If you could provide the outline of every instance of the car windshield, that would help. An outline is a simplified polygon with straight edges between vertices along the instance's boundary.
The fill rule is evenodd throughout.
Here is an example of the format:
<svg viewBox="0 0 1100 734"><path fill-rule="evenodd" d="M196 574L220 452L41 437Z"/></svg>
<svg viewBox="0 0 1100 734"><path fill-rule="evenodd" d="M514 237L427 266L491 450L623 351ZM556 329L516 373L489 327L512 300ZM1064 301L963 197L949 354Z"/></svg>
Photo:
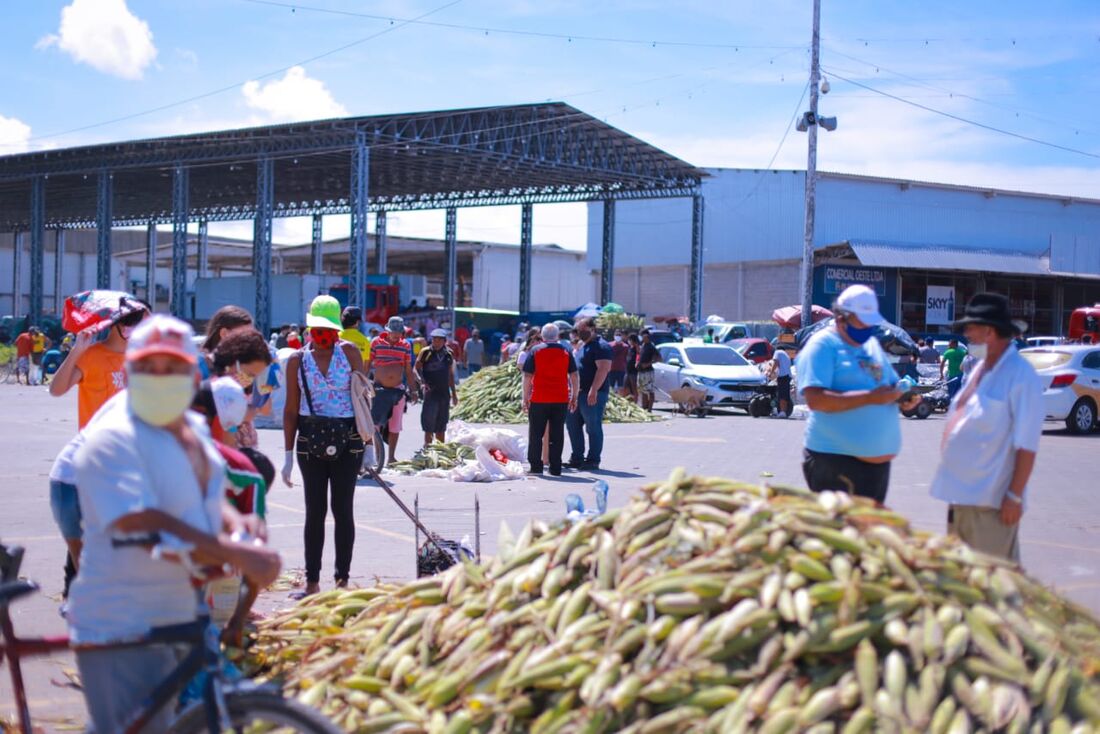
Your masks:
<svg viewBox="0 0 1100 734"><path fill-rule="evenodd" d="M749 336L744 327L725 324L710 324L698 328L691 336L695 338L705 338L711 333L716 341L728 341L732 339L736 339L745 338Z"/></svg>
<svg viewBox="0 0 1100 734"><path fill-rule="evenodd" d="M707 366L744 366L749 363L732 348L685 348L687 359L694 365Z"/></svg>
<svg viewBox="0 0 1100 734"><path fill-rule="evenodd" d="M1069 363L1072 357L1071 353L1059 351L1041 350L1027 350L1020 353L1037 371L1039 371L1063 366Z"/></svg>

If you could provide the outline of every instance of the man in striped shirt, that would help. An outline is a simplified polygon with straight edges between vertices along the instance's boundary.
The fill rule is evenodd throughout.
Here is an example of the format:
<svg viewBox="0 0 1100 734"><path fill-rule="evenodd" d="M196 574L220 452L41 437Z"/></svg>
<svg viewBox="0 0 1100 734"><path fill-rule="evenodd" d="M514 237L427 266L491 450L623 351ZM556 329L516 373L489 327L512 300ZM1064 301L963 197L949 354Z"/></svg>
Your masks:
<svg viewBox="0 0 1100 734"><path fill-rule="evenodd" d="M414 399L420 386L412 366L412 351L409 343L404 337L404 320L395 316L388 320L386 332L374 339L370 348L370 358L366 365L366 371L369 375L373 368L375 396L372 406L372 417L376 426L382 430L388 445L388 464L395 460L395 452L402 426L406 400L406 386L411 387L410 399Z"/></svg>

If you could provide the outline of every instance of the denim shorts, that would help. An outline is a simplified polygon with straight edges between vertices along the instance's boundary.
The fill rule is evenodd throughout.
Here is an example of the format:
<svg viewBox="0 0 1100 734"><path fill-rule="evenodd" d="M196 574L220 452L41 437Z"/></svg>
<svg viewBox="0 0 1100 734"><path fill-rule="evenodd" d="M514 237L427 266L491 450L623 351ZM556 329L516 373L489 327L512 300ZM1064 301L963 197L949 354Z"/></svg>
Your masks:
<svg viewBox="0 0 1100 734"><path fill-rule="evenodd" d="M78 500L77 489L74 485L51 480L50 485L50 503L53 516L65 540L80 540L82 536L82 515Z"/></svg>

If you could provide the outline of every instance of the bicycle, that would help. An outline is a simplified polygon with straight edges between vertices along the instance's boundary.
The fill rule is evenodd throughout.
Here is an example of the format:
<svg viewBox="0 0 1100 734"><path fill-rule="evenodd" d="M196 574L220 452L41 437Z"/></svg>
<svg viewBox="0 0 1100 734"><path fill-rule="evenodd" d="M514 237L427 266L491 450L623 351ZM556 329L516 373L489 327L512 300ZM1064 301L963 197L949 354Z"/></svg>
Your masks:
<svg viewBox="0 0 1100 734"><path fill-rule="evenodd" d="M17 362L14 349L12 350L8 359L0 363L0 384L9 384L18 382L18 377L16 368Z"/></svg>
<svg viewBox="0 0 1100 734"><path fill-rule="evenodd" d="M187 646L191 649L175 669L149 695L123 732L138 733L165 706L173 705L179 694L198 673L206 672L202 699L184 707L169 729L176 734L196 734L229 731L284 731L308 734L336 734L340 730L316 711L296 701L286 699L274 684L259 684L246 680L231 683L222 675L216 637L208 634L209 618L203 614L193 622L154 629L138 640L100 645L72 645L66 636L22 638L15 635L8 608L13 602L38 590L36 583L18 579L24 549L0 545L0 663L8 662L21 730L26 733L33 731L21 666L21 659L70 650L112 650L157 645ZM117 545L148 541L120 541Z"/></svg>

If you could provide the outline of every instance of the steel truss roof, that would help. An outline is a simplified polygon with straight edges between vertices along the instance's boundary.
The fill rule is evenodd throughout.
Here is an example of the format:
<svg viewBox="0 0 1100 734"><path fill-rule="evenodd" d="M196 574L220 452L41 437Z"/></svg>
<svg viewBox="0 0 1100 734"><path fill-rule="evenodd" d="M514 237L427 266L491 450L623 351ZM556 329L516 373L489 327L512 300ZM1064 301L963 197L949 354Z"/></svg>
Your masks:
<svg viewBox="0 0 1100 734"><path fill-rule="evenodd" d="M364 134L369 151L369 209L392 211L494 205L691 196L706 173L563 102L527 105L326 120L39 152L0 157L0 231L25 230L30 223L32 179L43 176L46 228L96 226L97 182L102 172L110 173L113 192L112 220L116 226L172 221L172 177L175 166L186 166L189 178L189 219L219 221L253 218L257 199L257 161L268 157L275 165L275 217L350 212L350 173L357 135Z"/></svg>

